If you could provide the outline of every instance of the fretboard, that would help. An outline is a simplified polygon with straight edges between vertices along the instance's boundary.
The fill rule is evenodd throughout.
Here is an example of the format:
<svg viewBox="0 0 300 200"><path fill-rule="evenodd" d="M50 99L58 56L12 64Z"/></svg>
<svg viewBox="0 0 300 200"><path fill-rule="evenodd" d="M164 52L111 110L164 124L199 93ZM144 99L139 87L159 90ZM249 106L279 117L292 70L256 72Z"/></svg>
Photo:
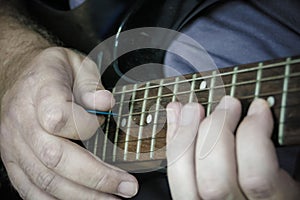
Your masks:
<svg viewBox="0 0 300 200"><path fill-rule="evenodd" d="M166 157L166 107L169 102L177 101L184 104L190 102L199 102L206 108L207 116L211 113L220 100L225 95L229 95L237 98L242 102L243 108L243 116L245 115L250 103L256 98L263 98L268 101L273 112L275 123L274 132L272 138L276 146L296 145L300 145L300 127L299 122L300 116L299 111L300 105L299 101L300 93L300 57L294 57L239 66L230 67L218 70L198 73L179 77L175 77L119 87L114 88L112 91L116 100L116 104L112 111L118 114L115 116L108 116L105 123L93 138L85 142L88 149L103 160L110 163L117 163L124 168L126 168L126 163L137 162L141 165L152 166L151 163L158 164L165 161Z"/></svg>

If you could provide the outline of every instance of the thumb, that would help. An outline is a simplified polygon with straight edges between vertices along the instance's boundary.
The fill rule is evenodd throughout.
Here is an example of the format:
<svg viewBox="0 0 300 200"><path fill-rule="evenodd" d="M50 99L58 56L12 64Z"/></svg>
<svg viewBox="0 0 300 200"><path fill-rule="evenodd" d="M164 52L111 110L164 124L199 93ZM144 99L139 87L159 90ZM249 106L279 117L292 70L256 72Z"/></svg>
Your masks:
<svg viewBox="0 0 300 200"><path fill-rule="evenodd" d="M100 75L96 64L92 60L87 57L78 54L70 50L67 50L68 54L69 61L73 71L74 84L73 85L73 93L75 100L75 102L79 104L87 109L106 110L110 109L114 106L115 102L112 93L107 90L105 90L102 84L100 79Z"/></svg>

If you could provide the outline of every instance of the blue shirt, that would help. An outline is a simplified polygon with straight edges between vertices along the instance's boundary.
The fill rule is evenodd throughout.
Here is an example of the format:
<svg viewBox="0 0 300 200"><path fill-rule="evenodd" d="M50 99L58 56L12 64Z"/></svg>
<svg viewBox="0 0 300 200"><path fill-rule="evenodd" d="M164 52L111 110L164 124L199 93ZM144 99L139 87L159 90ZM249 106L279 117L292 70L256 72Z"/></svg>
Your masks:
<svg viewBox="0 0 300 200"><path fill-rule="evenodd" d="M186 34L198 42L203 48L196 53L200 53L205 49L214 62L217 67L221 68L236 65L256 62L300 54L300 11L300 2L293 0L282 1L264 0L262 5L260 1L251 0L247 1L237 0L219 2L218 4L205 10L197 15L192 21L181 30L182 33ZM196 69L185 60L177 56L168 54L166 57L166 64L174 67L183 73L197 72L204 69ZM195 49L190 47L185 47L185 42L180 42L182 51L188 51L192 54L195 53ZM279 5L275 4L280 1ZM280 9L284 8L285 12Z"/></svg>

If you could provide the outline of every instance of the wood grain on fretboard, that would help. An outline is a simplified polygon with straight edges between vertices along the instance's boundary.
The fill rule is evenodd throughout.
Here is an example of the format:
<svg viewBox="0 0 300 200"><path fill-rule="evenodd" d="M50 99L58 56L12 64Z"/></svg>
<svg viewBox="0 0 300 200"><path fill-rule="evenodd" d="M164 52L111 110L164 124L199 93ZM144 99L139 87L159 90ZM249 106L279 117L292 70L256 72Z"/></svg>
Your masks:
<svg viewBox="0 0 300 200"><path fill-rule="evenodd" d="M299 111L300 105L299 101L300 93L300 57L292 57L290 58L280 59L271 61L226 68L216 71L202 72L198 74L193 74L180 77L176 77L153 81L139 84L129 85L114 88L113 91L116 101L116 105L113 110L119 116L108 116L105 123L102 128L104 135L100 131L92 138L86 142L87 148L106 162L120 163L133 162L137 161L146 165L150 162L156 161L160 162L166 159L165 150L166 152L166 105L172 101L179 101L184 104L190 102L197 102L202 103L205 107L208 115L211 113L217 104L224 95L230 95L240 99L243 105L243 115L245 115L249 105L254 98L263 98L269 101L272 106L275 122L273 138L274 144L279 146L288 145L296 145L300 144L300 127L299 122L300 116Z"/></svg>

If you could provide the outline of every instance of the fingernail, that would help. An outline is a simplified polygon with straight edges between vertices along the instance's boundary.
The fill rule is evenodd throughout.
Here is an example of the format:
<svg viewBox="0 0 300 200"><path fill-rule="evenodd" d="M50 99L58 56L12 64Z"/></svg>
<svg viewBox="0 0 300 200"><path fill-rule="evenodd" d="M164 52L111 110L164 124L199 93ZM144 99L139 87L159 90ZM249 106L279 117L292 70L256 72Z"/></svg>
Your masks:
<svg viewBox="0 0 300 200"><path fill-rule="evenodd" d="M112 108L115 104L115 99L112 94L109 90L97 90L96 93L102 96L103 99L103 96L109 97L106 99L109 99L110 103L110 105Z"/></svg>
<svg viewBox="0 0 300 200"><path fill-rule="evenodd" d="M125 181L120 183L118 188L118 192L125 197L130 197L134 196L137 192L138 188L137 190L137 184L134 182L127 182Z"/></svg>
<svg viewBox="0 0 300 200"><path fill-rule="evenodd" d="M176 112L171 108L167 108L167 122L170 124L174 124L176 121Z"/></svg>
<svg viewBox="0 0 300 200"><path fill-rule="evenodd" d="M247 115L254 115L261 112L263 110L267 108L269 108L268 104L265 100L261 99L255 99L251 104L248 111Z"/></svg>
<svg viewBox="0 0 300 200"><path fill-rule="evenodd" d="M111 107L114 107L116 101L114 97L113 96L112 94L111 99Z"/></svg>
<svg viewBox="0 0 300 200"><path fill-rule="evenodd" d="M113 95L110 91L106 90L103 91L108 93L109 96L110 94L110 102L112 108L114 106L116 101Z"/></svg>
<svg viewBox="0 0 300 200"><path fill-rule="evenodd" d="M192 124L192 123L194 119L194 115L195 115L194 113L198 110L196 106L196 104L192 103L185 105L182 110L181 121L180 119L180 124L186 126Z"/></svg>
<svg viewBox="0 0 300 200"><path fill-rule="evenodd" d="M232 103L234 98L229 96L224 96L219 103L216 108L217 109L221 109L225 110L230 108L230 106Z"/></svg>

